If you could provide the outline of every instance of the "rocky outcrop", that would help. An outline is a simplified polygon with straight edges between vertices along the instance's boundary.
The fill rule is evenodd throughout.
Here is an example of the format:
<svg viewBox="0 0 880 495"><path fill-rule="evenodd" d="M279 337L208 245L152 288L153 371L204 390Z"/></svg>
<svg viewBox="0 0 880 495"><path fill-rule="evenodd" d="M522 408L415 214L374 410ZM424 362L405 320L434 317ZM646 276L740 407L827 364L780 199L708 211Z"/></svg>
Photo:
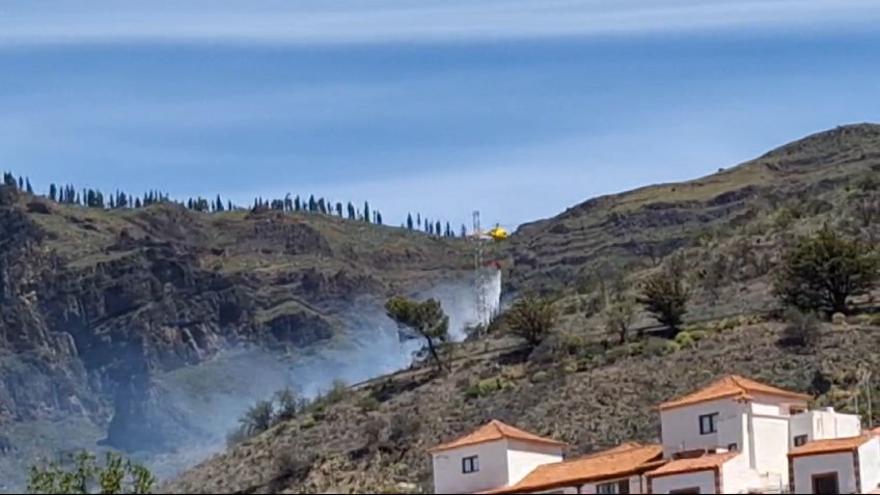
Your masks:
<svg viewBox="0 0 880 495"><path fill-rule="evenodd" d="M255 212L244 217L209 217L169 204L138 211L104 212L60 205L0 185L0 420L28 421L80 414L108 427L107 443L120 448L179 446L198 427L163 400L164 389L152 379L158 374L205 362L225 350L244 345L266 348L307 347L333 337L342 323L329 314L363 293L388 291L382 273L369 273L354 256L365 256L346 236L342 248L334 248L328 233L343 232L350 226L339 220L324 230L314 225L326 222L272 212ZM416 252L423 248L403 245Z"/></svg>

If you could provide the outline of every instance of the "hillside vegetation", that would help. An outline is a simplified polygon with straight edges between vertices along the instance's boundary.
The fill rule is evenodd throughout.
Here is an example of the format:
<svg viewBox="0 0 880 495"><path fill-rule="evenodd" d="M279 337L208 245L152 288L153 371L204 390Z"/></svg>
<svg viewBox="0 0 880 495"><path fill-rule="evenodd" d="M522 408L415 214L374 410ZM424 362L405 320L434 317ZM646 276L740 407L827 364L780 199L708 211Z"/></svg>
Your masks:
<svg viewBox="0 0 880 495"><path fill-rule="evenodd" d="M656 441L660 434L655 404L693 389L727 373L736 373L814 395L816 404L865 413L865 399L857 401L861 372L880 365L876 349L880 341L877 285L850 301L851 314L823 314L824 322L804 314L786 314L777 293L779 269L802 238L826 228L846 239L876 247L880 236L880 126L862 124L823 132L784 146L743 164L691 182L653 186L587 201L553 218L522 226L496 254L508 257L506 290L520 300L531 291L552 302L554 316L550 332L522 332L523 315L499 318L485 337L445 348L448 371L428 365L374 380L312 406L263 433L239 443L166 485L172 491L262 493L280 492L427 491L431 488L429 447L462 434L493 418L570 443L569 456L588 452L626 440ZM656 277L674 278L684 300L682 321L673 332L657 324L657 310L649 314L644 290ZM529 336L530 343L513 334Z"/></svg>
<svg viewBox="0 0 880 495"><path fill-rule="evenodd" d="M284 354L333 344L343 331L357 331L349 320L355 307L375 307L378 314L386 296L416 291L470 273L471 258L465 241L319 214L261 209L205 213L163 201L135 209L106 209L55 202L8 185L0 186L0 492L8 480L23 482L21 463L56 447L67 449L97 441L122 449L163 451L193 445L203 432L203 421L175 410L159 377L171 373L195 375L197 369L228 350L247 346ZM262 389L244 379L204 385L220 390L245 381L245 392Z"/></svg>

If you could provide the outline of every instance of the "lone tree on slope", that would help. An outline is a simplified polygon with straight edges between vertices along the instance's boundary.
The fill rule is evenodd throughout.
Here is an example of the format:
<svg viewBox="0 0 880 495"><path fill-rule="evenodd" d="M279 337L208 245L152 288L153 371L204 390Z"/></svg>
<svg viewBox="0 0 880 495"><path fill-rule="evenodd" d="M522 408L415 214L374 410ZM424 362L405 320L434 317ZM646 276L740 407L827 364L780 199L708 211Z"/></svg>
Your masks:
<svg viewBox="0 0 880 495"><path fill-rule="evenodd" d="M446 368L437 351L438 342L444 342L448 340L449 317L443 312L440 302L434 299L429 299L423 302L419 302L400 297L393 297L387 301L385 307L387 315L401 326L413 330L425 338L429 351L433 359L441 369Z"/></svg>
<svg viewBox="0 0 880 495"><path fill-rule="evenodd" d="M806 311L823 311L829 314L838 313L849 313L848 298L866 293L877 279L880 262L876 254L872 254L870 249L857 240L846 239L826 226L813 236L800 239L796 245L784 255L775 283L775 292L784 304Z"/></svg>
<svg viewBox="0 0 880 495"><path fill-rule="evenodd" d="M518 300L505 315L505 320L512 333L525 339L530 346L534 347L541 343L552 330L556 323L557 313L551 300L533 295L529 295Z"/></svg>
<svg viewBox="0 0 880 495"><path fill-rule="evenodd" d="M684 283L682 271L668 268L653 275L643 282L638 300L655 318L658 322L669 328L672 337L677 334L683 321L683 317L687 311L687 305L690 295L690 290Z"/></svg>

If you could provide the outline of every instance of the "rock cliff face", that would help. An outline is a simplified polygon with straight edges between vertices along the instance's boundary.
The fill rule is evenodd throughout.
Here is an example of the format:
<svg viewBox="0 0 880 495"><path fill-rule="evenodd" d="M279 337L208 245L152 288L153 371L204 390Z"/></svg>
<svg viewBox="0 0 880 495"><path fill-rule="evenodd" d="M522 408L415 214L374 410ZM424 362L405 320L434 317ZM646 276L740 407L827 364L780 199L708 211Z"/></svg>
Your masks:
<svg viewBox="0 0 880 495"><path fill-rule="evenodd" d="M305 348L333 337L342 321L332 315L348 301L367 293L379 297L467 267L462 245L386 228L313 215L235 212L215 215L197 214L168 203L137 211L105 211L59 205L0 186L0 421L27 421L79 414L108 427L107 443L120 448L169 447L184 441L188 426L164 403L161 388L153 381L156 374L202 363L226 349L244 345L275 349ZM424 267L408 259L394 263L395 249L432 263ZM365 247L361 237L375 243Z"/></svg>

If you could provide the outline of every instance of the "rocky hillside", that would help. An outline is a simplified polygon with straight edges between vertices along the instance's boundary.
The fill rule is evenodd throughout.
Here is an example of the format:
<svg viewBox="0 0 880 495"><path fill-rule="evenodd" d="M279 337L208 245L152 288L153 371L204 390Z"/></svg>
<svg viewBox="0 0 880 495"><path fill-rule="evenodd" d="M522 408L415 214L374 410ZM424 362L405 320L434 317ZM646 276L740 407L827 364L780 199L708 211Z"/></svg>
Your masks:
<svg viewBox="0 0 880 495"><path fill-rule="evenodd" d="M512 273L511 286L557 288L588 277L603 264L625 265L657 261L678 249L696 245L709 234L749 225L762 216L775 214L783 208L804 210L811 215L826 206L810 202L837 190L855 178L878 172L880 165L880 125L861 124L841 127L816 134L780 147L746 163L689 182L654 185L619 194L595 198L570 208L556 217L522 225L511 239L508 254L513 258L516 268Z"/></svg>
<svg viewBox="0 0 880 495"><path fill-rule="evenodd" d="M505 334L503 320L483 339L450 348L452 370L439 375L427 367L390 375L317 404L259 436L239 444L190 471L165 487L173 491L246 493L428 490L431 485L428 447L461 434L493 417L571 443L570 455L586 452L627 439L655 441L659 430L654 405L727 373L738 373L815 395L817 402L853 411L857 372L879 366L876 354L864 351L880 345L880 323L875 302L880 292L857 302L860 314L819 327L817 341L808 349L787 346L778 305L769 288L781 252L796 236L826 224L876 244L880 235L880 125L854 125L813 135L743 164L694 181L653 186L588 201L553 218L525 225L496 254L509 257L507 291L539 290L551 295L562 316L553 334L534 350ZM600 312L612 280L631 290L642 277L672 266L684 274L692 291L685 336L674 341L649 336L653 322L644 312L637 314L633 334L646 334L622 346L606 332Z"/></svg>
<svg viewBox="0 0 880 495"><path fill-rule="evenodd" d="M163 410L164 399L153 378L159 374L207 361L223 350L248 344L264 349L302 349L333 338L346 323L342 310L363 299L379 301L391 292L410 292L460 273L471 264L463 241L436 238L396 229L320 215L239 211L211 214L196 213L173 204L159 204L137 210L103 210L62 205L0 185L0 426L82 417L108 432L107 444L122 448L164 448L186 442L186 431ZM0 457L6 452L0 434Z"/></svg>

